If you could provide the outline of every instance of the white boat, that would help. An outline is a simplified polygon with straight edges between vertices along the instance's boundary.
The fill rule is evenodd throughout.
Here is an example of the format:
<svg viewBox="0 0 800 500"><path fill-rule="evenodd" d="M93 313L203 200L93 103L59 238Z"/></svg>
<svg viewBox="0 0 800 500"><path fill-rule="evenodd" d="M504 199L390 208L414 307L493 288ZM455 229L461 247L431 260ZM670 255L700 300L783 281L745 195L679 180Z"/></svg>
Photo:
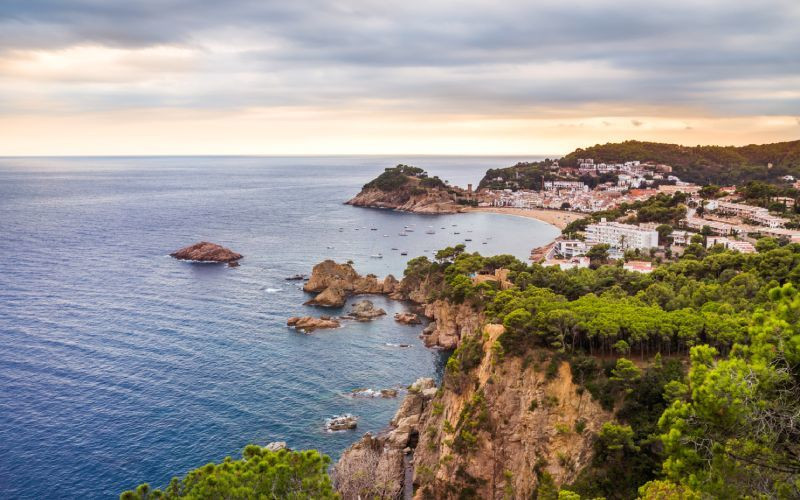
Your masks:
<svg viewBox="0 0 800 500"><path fill-rule="evenodd" d="M426 231L426 234L435 234L435 231L433 230L430 230Z"/></svg>
<svg viewBox="0 0 800 500"><path fill-rule="evenodd" d="M371 258L377 258L379 259L383 257L381 254L373 254L375 255L370 255Z"/></svg>

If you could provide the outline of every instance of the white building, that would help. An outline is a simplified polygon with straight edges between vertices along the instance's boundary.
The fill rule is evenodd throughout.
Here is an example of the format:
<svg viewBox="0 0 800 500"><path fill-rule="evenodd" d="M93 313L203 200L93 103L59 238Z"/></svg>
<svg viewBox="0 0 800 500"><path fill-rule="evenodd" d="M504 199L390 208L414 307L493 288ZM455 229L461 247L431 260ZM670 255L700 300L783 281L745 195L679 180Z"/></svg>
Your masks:
<svg viewBox="0 0 800 500"><path fill-rule="evenodd" d="M658 246L658 231L643 229L633 225L625 224L614 222L607 222L604 217L601 222L587 226L586 231L586 243L591 246L599 244L607 244L614 248L635 249L648 249Z"/></svg>
<svg viewBox="0 0 800 500"><path fill-rule="evenodd" d="M570 258L583 255L588 251L589 247L584 241L578 240L559 240L556 245L556 252L560 255L566 258Z"/></svg>
<svg viewBox="0 0 800 500"><path fill-rule="evenodd" d="M756 253L756 249L751 243L744 241L732 240L725 237L708 237L707 240L706 247L710 248L718 244L723 246L724 248L738 251L742 253Z"/></svg>
<svg viewBox="0 0 800 500"><path fill-rule="evenodd" d="M544 189L547 191L564 190L589 192L589 187L585 183L578 181L544 181Z"/></svg>

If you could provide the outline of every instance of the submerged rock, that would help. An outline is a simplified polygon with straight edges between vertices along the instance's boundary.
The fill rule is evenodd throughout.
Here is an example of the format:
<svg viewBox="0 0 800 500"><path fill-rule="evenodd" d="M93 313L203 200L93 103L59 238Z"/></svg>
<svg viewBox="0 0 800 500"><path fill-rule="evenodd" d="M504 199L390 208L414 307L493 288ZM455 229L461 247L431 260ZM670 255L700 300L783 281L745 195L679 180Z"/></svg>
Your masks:
<svg viewBox="0 0 800 500"><path fill-rule="evenodd" d="M303 317L292 317L288 319L287 326L293 327L300 331L307 333L313 332L314 330L321 329L337 328L341 326L339 322L329 317L324 317L316 318L309 316L305 316Z"/></svg>
<svg viewBox="0 0 800 500"><path fill-rule="evenodd" d="M217 244L203 241L183 248L170 254L170 256L180 260L188 260L202 262L209 262L232 263L242 258L242 255Z"/></svg>
<svg viewBox="0 0 800 500"><path fill-rule="evenodd" d="M385 310L380 308L376 308L372 302L368 300L363 300L354 304L349 313L350 316L359 321L369 321L386 314Z"/></svg>

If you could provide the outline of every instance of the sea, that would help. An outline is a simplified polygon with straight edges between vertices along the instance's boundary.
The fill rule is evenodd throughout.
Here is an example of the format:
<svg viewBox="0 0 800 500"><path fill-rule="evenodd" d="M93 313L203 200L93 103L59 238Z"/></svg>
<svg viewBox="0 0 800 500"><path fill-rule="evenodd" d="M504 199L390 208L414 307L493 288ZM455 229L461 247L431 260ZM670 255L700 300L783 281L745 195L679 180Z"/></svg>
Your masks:
<svg viewBox="0 0 800 500"><path fill-rule="evenodd" d="M365 432L383 430L402 400L402 389L420 377L441 378L448 353L425 348L418 337L423 327L397 324L391 316L408 305L381 297L369 297L389 314L370 323L345 322L341 328L303 334L285 326L289 316L344 313L348 310L323 311L302 305L310 297L290 275L310 273L313 265L327 258L353 262L358 272L401 277L407 260L459 243L484 254L509 253L526 260L532 248L550 241L558 232L554 227L532 219L485 213L427 216L343 205L362 185L398 162L416 165L457 185L476 184L487 170L539 158L339 156L335 157L126 157L0 158L0 499L88 498L112 499L143 482L162 488L172 477L226 456L239 457L244 446L284 440L291 449L317 448L334 459ZM238 268L178 261L167 254L200 240L214 241L244 255ZM360 417L356 431L326 432L325 419L346 412ZM351 390L401 388L397 399L351 397Z"/></svg>

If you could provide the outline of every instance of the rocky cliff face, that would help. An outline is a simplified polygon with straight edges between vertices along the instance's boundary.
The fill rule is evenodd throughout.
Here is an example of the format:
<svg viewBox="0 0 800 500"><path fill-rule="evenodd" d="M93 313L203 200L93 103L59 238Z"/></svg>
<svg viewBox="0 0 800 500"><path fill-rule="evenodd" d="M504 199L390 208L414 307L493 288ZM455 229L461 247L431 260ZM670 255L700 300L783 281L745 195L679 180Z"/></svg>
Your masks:
<svg viewBox="0 0 800 500"><path fill-rule="evenodd" d="M391 191L384 191L377 188L365 188L357 196L346 202L346 204L363 207L382 208L425 214L444 214L457 213L463 211L464 207L456 203L455 196L443 189L423 189L412 185Z"/></svg>
<svg viewBox="0 0 800 500"><path fill-rule="evenodd" d="M469 334L471 339L480 339L483 354L479 365L465 374L448 374L440 391L433 388L411 391L385 433L376 437L366 436L345 452L337 468L337 473L359 478L359 467L365 465L376 472L377 484L392 484L391 488L384 490L359 490L361 497L382 493L382 498L394 498L402 491L414 491L414 498L461 498L466 493L468 498L531 498L542 474L548 473L557 484L571 482L592 459L593 435L611 416L573 383L569 366L566 362L559 363L556 376L548 378L545 372L549 354L544 352L525 358L504 358L500 352L492 347L503 330L501 325L488 325L480 336L476 332ZM355 498L353 484L340 481L345 498Z"/></svg>
<svg viewBox="0 0 800 500"><path fill-rule="evenodd" d="M501 325L488 325L483 336L483 358L478 366L469 374L449 378L440 396L434 399L421 418L419 443L414 452L416 497L455 498L461 491L472 491L480 498L530 498L537 485L539 474L546 472L559 484L572 481L580 470L592 460L593 434L612 417L573 383L569 365L566 361L559 364L556 376L549 379L545 373L548 353L533 354L527 359L515 357L506 359L491 347L503 330Z"/></svg>

